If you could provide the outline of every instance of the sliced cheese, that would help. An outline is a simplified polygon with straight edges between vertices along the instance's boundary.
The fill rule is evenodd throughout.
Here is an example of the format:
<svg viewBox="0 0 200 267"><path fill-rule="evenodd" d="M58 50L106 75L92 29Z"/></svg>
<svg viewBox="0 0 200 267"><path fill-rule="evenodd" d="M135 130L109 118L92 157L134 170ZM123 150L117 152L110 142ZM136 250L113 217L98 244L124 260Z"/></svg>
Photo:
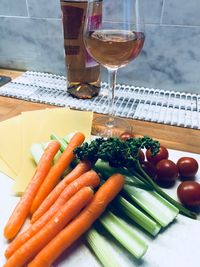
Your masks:
<svg viewBox="0 0 200 267"><path fill-rule="evenodd" d="M66 108L57 108L53 109L46 109L41 111L27 112L22 113L22 154L21 169L18 174L16 179L16 183L12 186L15 194L21 194L25 189L28 183L32 177L34 173L35 169L35 164L31 156L30 152L30 148L33 143L41 143L49 141L51 133L56 133L62 137L72 132L80 131L84 133L87 139L90 136L93 116L93 112L78 111L74 110L70 110Z"/></svg>

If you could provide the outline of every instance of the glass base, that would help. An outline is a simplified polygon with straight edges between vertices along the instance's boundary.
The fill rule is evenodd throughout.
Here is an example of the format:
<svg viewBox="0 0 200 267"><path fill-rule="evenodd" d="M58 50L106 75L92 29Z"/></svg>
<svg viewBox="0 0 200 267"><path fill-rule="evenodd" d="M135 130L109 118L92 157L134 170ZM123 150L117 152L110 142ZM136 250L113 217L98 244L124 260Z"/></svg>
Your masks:
<svg viewBox="0 0 200 267"><path fill-rule="evenodd" d="M125 119L116 117L111 118L104 116L106 117L99 117L93 120L93 135L97 136L106 137L118 137L123 133L132 133L132 128L131 126Z"/></svg>

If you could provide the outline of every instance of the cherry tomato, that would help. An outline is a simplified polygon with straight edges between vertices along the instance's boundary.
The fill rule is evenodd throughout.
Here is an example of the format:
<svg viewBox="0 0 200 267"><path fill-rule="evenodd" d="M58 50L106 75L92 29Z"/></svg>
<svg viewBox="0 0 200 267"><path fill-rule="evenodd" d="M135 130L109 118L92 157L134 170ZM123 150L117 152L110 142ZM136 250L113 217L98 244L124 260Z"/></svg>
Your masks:
<svg viewBox="0 0 200 267"><path fill-rule="evenodd" d="M178 177L178 168L176 164L172 161L167 159L162 159L164 160L159 161L157 165L156 164L157 177L157 181L160 182L174 182Z"/></svg>
<svg viewBox="0 0 200 267"><path fill-rule="evenodd" d="M196 174L198 170L198 163L194 158L188 157L184 157L180 158L177 162L177 166L179 171L180 176L183 178L193 178Z"/></svg>
<svg viewBox="0 0 200 267"><path fill-rule="evenodd" d="M184 181L178 186L177 190L177 194L180 201L180 202L186 206L191 207L199 206L200 204L200 184L194 181Z"/></svg>
<svg viewBox="0 0 200 267"><path fill-rule="evenodd" d="M160 146L159 152L154 156L153 157L151 151L149 148L146 152L146 157L148 161L156 165L158 162L164 159L168 159L169 154L167 149L163 146Z"/></svg>
<svg viewBox="0 0 200 267"><path fill-rule="evenodd" d="M136 137L131 133L129 132L124 132L118 137L121 139L125 141L128 139Z"/></svg>
<svg viewBox="0 0 200 267"><path fill-rule="evenodd" d="M151 178L155 180L157 175L156 173L156 169L155 165L154 165L151 163L147 161L143 161L141 164L141 166L144 170Z"/></svg>
<svg viewBox="0 0 200 267"><path fill-rule="evenodd" d="M144 152L141 150L140 149L139 156L139 160L141 163L144 162L145 158Z"/></svg>

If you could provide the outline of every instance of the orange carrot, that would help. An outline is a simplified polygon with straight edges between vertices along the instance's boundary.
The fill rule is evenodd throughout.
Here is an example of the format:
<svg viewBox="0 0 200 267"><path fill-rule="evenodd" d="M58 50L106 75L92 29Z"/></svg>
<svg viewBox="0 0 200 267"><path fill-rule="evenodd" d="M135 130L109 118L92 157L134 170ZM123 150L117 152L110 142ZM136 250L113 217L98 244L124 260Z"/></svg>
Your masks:
<svg viewBox="0 0 200 267"><path fill-rule="evenodd" d="M93 190L89 187L84 187L73 196L56 214L39 232L20 247L8 260L3 267L21 267L31 259L54 237L64 228L66 224L76 216L81 210L84 207L92 200L93 196Z"/></svg>
<svg viewBox="0 0 200 267"><path fill-rule="evenodd" d="M100 181L99 177L95 171L91 170L90 170L78 178L67 186L55 203L48 211L33 224L26 230L20 234L10 243L5 252L5 256L8 258L21 246L26 242L48 223L58 210L60 210L65 203L70 200L72 196L76 194L80 189L86 186L88 186L95 187L99 185Z"/></svg>
<svg viewBox="0 0 200 267"><path fill-rule="evenodd" d="M62 192L66 187L68 185L73 181L83 174L91 169L92 165L90 162L86 161L80 161L73 170L63 178L49 194L44 200L39 207L35 212L32 217L31 219L31 223L33 223L39 219L52 205L57 199Z"/></svg>
<svg viewBox="0 0 200 267"><path fill-rule="evenodd" d="M26 219L30 211L30 210L33 200L37 193L40 187L48 173L52 165L52 162L55 155L59 149L60 148L60 144L56 141L51 141L48 145L43 154L39 162L35 172L24 193L14 210L9 219L4 229L4 236L8 239L12 239L18 232L22 226Z"/></svg>
<svg viewBox="0 0 200 267"><path fill-rule="evenodd" d="M49 172L46 178L42 184L35 197L31 207L31 213L33 214L40 205L42 202L52 190L59 181L59 180L61 176L65 170L69 165L74 158L75 156L73 152L76 147L80 146L83 142L85 138L85 136L81 133L78 132L74 134L74 135L71 139L67 147L60 157L58 159Z"/></svg>
<svg viewBox="0 0 200 267"><path fill-rule="evenodd" d="M114 174L99 188L95 195L93 199L87 207L70 223L62 230L42 249L28 266L29 267L49 267L61 253L90 228L94 221L101 215L108 205L119 192L123 188L124 182L124 177L120 174Z"/></svg>

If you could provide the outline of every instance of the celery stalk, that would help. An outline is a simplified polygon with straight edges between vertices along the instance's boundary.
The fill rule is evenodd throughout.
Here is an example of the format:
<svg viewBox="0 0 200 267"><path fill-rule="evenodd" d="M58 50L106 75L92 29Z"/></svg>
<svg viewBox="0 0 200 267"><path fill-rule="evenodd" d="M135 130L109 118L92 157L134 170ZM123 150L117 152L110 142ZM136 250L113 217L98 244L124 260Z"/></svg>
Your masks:
<svg viewBox="0 0 200 267"><path fill-rule="evenodd" d="M30 149L31 154L36 164L37 165L40 159L43 154L44 150L41 144L32 144L31 148Z"/></svg>
<svg viewBox="0 0 200 267"><path fill-rule="evenodd" d="M61 155L62 153L59 149L54 157L53 161L54 165L55 163ZM46 148L48 145L48 143L43 143L41 144L43 149L47 149ZM53 139L52 138L52 140L53 140Z"/></svg>
<svg viewBox="0 0 200 267"><path fill-rule="evenodd" d="M59 136L56 134L51 134L50 136L51 140L55 140L59 142L61 147L60 146L60 151L63 152L64 152L65 148L66 150L67 144L64 140L64 139Z"/></svg>
<svg viewBox="0 0 200 267"><path fill-rule="evenodd" d="M33 144L31 147L30 151L34 161L36 164L37 165L40 159L44 152L44 149L47 147L48 143L45 143L41 144ZM58 151L54 157L53 162L54 163L56 162L62 153L60 152L62 151Z"/></svg>
<svg viewBox="0 0 200 267"><path fill-rule="evenodd" d="M53 162L54 164L62 154L62 153L59 149L58 151L54 157Z"/></svg>
<svg viewBox="0 0 200 267"><path fill-rule="evenodd" d="M150 188L145 184L141 181L135 176L129 173L126 169L122 168L114 168L110 166L107 162L103 162L102 160L98 160L93 168L96 171L100 173L105 177L108 177L117 172L118 172L124 175L125 177L125 183L131 185L141 188L145 189L146 190L150 190Z"/></svg>
<svg viewBox="0 0 200 267"><path fill-rule="evenodd" d="M165 227L171 222L175 219L179 212L179 211L176 207L154 191L150 190L151 189L147 190L144 185L144 190L143 187L143 183L140 181L138 181L137 177L132 176L128 176L129 172L124 169L119 169L113 168L108 165L108 163L105 163L100 160L95 164L95 169L107 178L115 172L119 172L125 175L126 180L130 181L131 177L134 182L133 181L133 186L127 185L125 185L123 190L129 198L133 201L163 227Z"/></svg>
<svg viewBox="0 0 200 267"><path fill-rule="evenodd" d="M113 250L111 246L102 235L99 234L94 227L86 234L86 242L87 242L89 246L97 257L104 267L121 267L120 263L116 260L115 255L111 255L113 254Z"/></svg>
<svg viewBox="0 0 200 267"><path fill-rule="evenodd" d="M99 220L101 223L114 238L119 241L119 243L129 251L132 255L138 259L140 259L146 252L148 248L148 246L146 242L141 238L132 227L120 218L116 216L112 213L109 211L99 218Z"/></svg>
<svg viewBox="0 0 200 267"><path fill-rule="evenodd" d="M125 185L123 190L134 202L144 210L153 218L163 227L165 227L174 220L177 216L179 212L179 210L174 206L157 193L153 191L147 191L140 188L132 187L134 186Z"/></svg>
<svg viewBox="0 0 200 267"><path fill-rule="evenodd" d="M156 236L159 232L161 228L161 226L156 222L150 218L140 210L137 208L131 203L124 198L123 197L119 197L116 199L117 207L117 208L127 215L130 219L137 223L138 225L144 229L153 236Z"/></svg>
<svg viewBox="0 0 200 267"><path fill-rule="evenodd" d="M161 228L160 224L159 224L150 218L132 204L122 197L120 197L115 201L115 205L130 218L144 229L149 233L154 236L156 236L160 230ZM100 161L98 161L95 165L94 169L95 169L102 174L107 177L111 175L117 171L123 172L123 174L127 175L127 171L118 169L118 170L115 169L110 167L107 163ZM125 176L126 180L129 183L132 179L132 185L134 185L137 187L142 188L142 182L140 181L136 178L134 180L127 176Z"/></svg>

